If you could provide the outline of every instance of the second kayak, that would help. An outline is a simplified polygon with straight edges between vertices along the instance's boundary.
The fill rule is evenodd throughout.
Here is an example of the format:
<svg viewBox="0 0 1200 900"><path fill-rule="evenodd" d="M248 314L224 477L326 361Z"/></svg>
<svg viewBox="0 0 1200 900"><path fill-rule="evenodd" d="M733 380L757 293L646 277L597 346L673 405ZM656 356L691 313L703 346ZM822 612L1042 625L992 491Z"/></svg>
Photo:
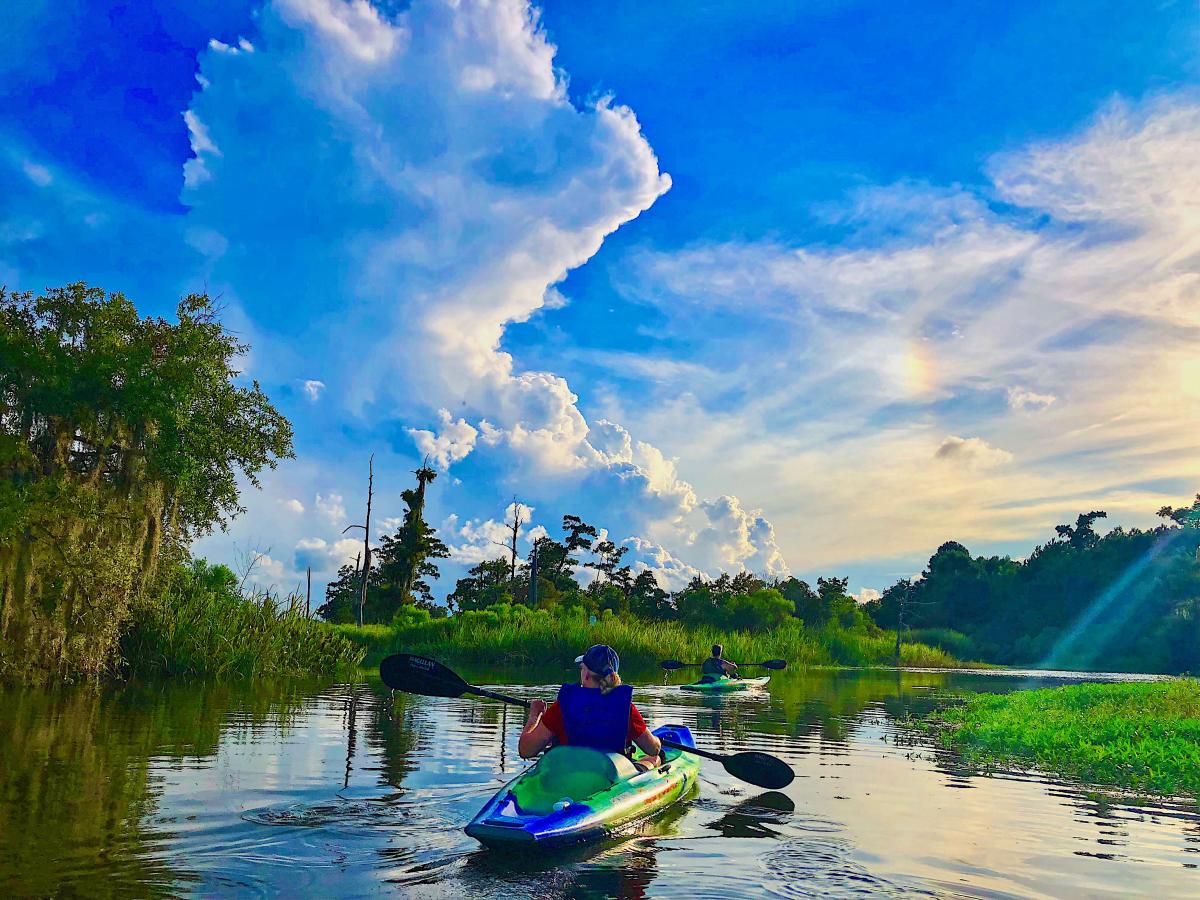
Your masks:
<svg viewBox="0 0 1200 900"><path fill-rule="evenodd" d="M555 747L498 792L464 828L467 834L489 847L555 847L600 839L623 827L661 811L681 798L697 781L699 757L678 750L663 748L663 766L642 773L625 755L569 746ZM691 731L683 725L666 725L654 730L654 735L689 746L695 746Z"/></svg>
<svg viewBox="0 0 1200 900"><path fill-rule="evenodd" d="M745 690L763 687L770 681L770 676L764 676L756 678L731 678L727 676L708 676L697 682L681 685L682 690L716 693Z"/></svg>

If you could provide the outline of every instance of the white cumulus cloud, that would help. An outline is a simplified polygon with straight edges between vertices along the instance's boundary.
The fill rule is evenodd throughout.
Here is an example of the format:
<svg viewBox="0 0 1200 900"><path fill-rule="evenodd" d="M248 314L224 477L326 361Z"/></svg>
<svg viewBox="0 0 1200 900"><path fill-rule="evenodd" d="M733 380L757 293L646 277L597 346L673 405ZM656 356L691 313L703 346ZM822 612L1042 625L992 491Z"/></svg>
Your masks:
<svg viewBox="0 0 1200 900"><path fill-rule="evenodd" d="M327 577L343 565L353 565L362 552L362 543L353 539L345 538L329 543L324 538L301 538L295 545L293 553L293 567L298 572L303 572L310 565L315 573Z"/></svg>
<svg viewBox="0 0 1200 900"><path fill-rule="evenodd" d="M440 430L408 429L418 450L433 461L435 465L444 470L448 469L451 464L465 458L474 448L479 431L461 418L454 420L450 412L444 408L439 410Z"/></svg>
<svg viewBox="0 0 1200 900"><path fill-rule="evenodd" d="M506 508L503 519L470 519L461 523L457 515L449 515L439 529L454 561L467 565L473 565L491 559L511 557L512 524L515 516L519 513L521 523L517 535L519 556L524 557L523 545L531 545L536 538L548 533L542 525L533 525L534 508L523 503L513 502Z"/></svg>
<svg viewBox="0 0 1200 900"><path fill-rule="evenodd" d="M345 521L347 514L342 495L335 493L331 493L324 495L318 493L315 498L314 504L317 510L334 526L340 525Z"/></svg>
<svg viewBox="0 0 1200 900"><path fill-rule="evenodd" d="M553 372L523 369L500 347L506 328L564 300L554 286L595 254L607 235L638 216L671 186L632 111L605 96L574 104L534 8L522 0L419 0L387 15L364 0L274 0L260 11L255 53L215 48L201 59L203 82L187 115L194 148L185 195L195 225L211 227L228 241L212 276L253 320L257 296L288 297L287 328L331 353L329 390L359 412L369 405L410 424L415 446L444 469L483 446L518 477L553 479L566 490L590 490L621 504L622 533L641 534L686 555L695 528L726 557L774 571L784 565L761 512L750 525L730 517L683 523L701 501L672 458L656 446L602 423L629 452L599 451L588 439L592 430L568 381ZM256 351L275 360L301 359L296 339L254 335ZM344 296L354 315L331 314L326 297ZM307 227L280 234L279 221L305 222ZM261 260L272 259L268 283Z"/></svg>
<svg viewBox="0 0 1200 900"><path fill-rule="evenodd" d="M879 600L882 595L880 591L876 589L863 586L857 594L851 594L859 604L863 604L873 602Z"/></svg>
<svg viewBox="0 0 1200 900"><path fill-rule="evenodd" d="M1008 390L1007 396L1009 406L1017 410L1039 410L1047 408L1056 402L1057 398L1054 394L1040 393L1018 387L1013 387Z"/></svg>
<svg viewBox="0 0 1200 900"><path fill-rule="evenodd" d="M627 561L637 571L649 570L654 574L660 587L669 591L677 591L686 586L693 578L708 575L678 558L663 546L641 538L633 537L621 542L632 549Z"/></svg>

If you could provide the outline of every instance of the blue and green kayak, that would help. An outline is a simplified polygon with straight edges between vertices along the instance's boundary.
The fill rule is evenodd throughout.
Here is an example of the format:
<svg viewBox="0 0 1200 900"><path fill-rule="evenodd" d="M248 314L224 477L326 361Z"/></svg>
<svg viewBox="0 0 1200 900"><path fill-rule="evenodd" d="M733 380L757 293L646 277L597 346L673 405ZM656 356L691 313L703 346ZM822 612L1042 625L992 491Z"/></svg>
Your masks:
<svg viewBox="0 0 1200 900"><path fill-rule="evenodd" d="M659 812L680 800L697 781L700 758L678 750L665 748L661 767L643 772L623 755L564 745L552 749L502 789L479 812L465 828L467 834L489 847L558 847L601 839ZM695 746L691 731L683 725L666 725L654 730L655 735L689 746Z"/></svg>
<svg viewBox="0 0 1200 900"><path fill-rule="evenodd" d="M733 678L726 676L705 676L699 681L680 686L684 690L711 693L718 693L747 690L763 687L770 681L770 676L765 676L754 678Z"/></svg>

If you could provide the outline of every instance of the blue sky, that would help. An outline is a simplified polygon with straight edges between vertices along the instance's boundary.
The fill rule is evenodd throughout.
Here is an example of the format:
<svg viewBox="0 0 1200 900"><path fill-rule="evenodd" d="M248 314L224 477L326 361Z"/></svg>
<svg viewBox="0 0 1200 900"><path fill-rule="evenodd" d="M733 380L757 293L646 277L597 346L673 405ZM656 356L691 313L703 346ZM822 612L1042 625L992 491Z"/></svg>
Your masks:
<svg viewBox="0 0 1200 900"><path fill-rule="evenodd" d="M487 549L514 495L551 531L564 512L604 525L669 584L722 569L848 575L855 590L878 589L919 569L941 540L1021 556L1082 509L1107 508L1113 522L1147 525L1160 504L1181 502L1200 487L1200 162L1200 18L1193 3L1010 2L989 4L767 3L390 3L301 0L211 2L183 4L28 3L16 12L0 81L0 283L29 290L81 279L126 293L147 313L167 313L182 292L206 289L222 297L228 322L254 345L245 365L296 424L298 458L273 472L230 531L200 544L213 558L267 552L259 576L286 589L310 563L319 586L351 551L339 532L360 514L367 455L376 452L381 520L400 515L399 493L424 452L445 472L432 491L430 517L457 552L438 594Z"/></svg>

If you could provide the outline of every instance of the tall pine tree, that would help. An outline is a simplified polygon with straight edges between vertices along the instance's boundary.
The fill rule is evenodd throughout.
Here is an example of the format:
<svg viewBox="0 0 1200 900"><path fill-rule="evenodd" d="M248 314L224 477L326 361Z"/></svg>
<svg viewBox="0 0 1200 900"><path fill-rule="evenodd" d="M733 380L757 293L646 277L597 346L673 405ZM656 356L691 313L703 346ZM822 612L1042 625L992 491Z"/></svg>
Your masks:
<svg viewBox="0 0 1200 900"><path fill-rule="evenodd" d="M433 608L430 580L439 577L439 571L433 560L449 557L449 550L423 518L426 488L437 476L437 472L425 464L416 471L417 488L402 491L401 496L406 506L403 523L393 536L383 538L379 555L379 566L377 574L382 611L388 619L403 605L415 603L426 608Z"/></svg>

